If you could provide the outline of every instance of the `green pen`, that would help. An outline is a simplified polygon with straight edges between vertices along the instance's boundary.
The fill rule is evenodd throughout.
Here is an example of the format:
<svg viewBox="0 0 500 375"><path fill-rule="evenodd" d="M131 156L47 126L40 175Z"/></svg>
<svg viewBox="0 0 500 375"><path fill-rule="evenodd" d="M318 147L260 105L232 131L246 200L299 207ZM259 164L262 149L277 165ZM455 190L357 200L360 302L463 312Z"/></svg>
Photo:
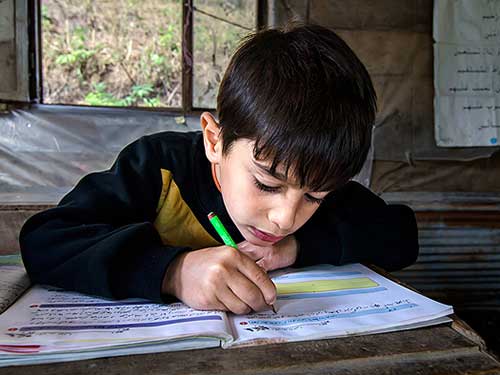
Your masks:
<svg viewBox="0 0 500 375"><path fill-rule="evenodd" d="M209 220L215 229L216 231L222 239L225 245L238 249L237 245L236 244L218 217L214 212L210 212L208 215Z"/></svg>
<svg viewBox="0 0 500 375"><path fill-rule="evenodd" d="M218 217L214 212L211 212L207 215L210 222L213 226L223 241L225 245L232 247L237 250L238 250L237 244L234 241L222 223ZM272 312L277 313L273 304L271 304Z"/></svg>

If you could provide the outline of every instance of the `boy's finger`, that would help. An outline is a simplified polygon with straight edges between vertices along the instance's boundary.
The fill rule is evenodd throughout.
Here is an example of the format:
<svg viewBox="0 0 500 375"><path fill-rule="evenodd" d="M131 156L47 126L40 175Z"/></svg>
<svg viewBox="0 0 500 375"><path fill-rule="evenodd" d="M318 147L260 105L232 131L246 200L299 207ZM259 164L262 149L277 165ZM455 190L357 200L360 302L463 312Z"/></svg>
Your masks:
<svg viewBox="0 0 500 375"><path fill-rule="evenodd" d="M215 296L215 301L214 301L207 307L197 308L199 307L193 306L192 307L203 310L215 310L228 311L228 310L227 306L223 303L216 297Z"/></svg>
<svg viewBox="0 0 500 375"><path fill-rule="evenodd" d="M236 314L246 314L250 312L252 308L240 299L230 288L226 286L226 287L220 289L217 293L217 298L220 304L222 304L225 308L224 310L230 311Z"/></svg>
<svg viewBox="0 0 500 375"><path fill-rule="evenodd" d="M230 278L232 279L228 282L228 286L239 299L247 305L254 311L259 311L267 309L268 305L261 290L254 283L241 273L237 273Z"/></svg>
<svg viewBox="0 0 500 375"><path fill-rule="evenodd" d="M271 257L268 256L258 260L256 263L265 270L269 271L289 266L295 261L286 254L277 254Z"/></svg>
<svg viewBox="0 0 500 375"><path fill-rule="evenodd" d="M239 250L245 254L250 258L255 261L263 257L264 249L265 248L258 247L249 243L245 241L239 244L238 245L238 250Z"/></svg>
<svg viewBox="0 0 500 375"><path fill-rule="evenodd" d="M271 269L268 263L270 263L265 259L267 258L262 258L257 261L256 262L257 265L266 271L266 272L271 270Z"/></svg>
<svg viewBox="0 0 500 375"><path fill-rule="evenodd" d="M239 265L238 270L260 290L263 296L265 301L267 305L274 303L276 298L276 288L274 284L270 279L267 274L265 270L257 265L254 261L247 257L241 257L242 261Z"/></svg>

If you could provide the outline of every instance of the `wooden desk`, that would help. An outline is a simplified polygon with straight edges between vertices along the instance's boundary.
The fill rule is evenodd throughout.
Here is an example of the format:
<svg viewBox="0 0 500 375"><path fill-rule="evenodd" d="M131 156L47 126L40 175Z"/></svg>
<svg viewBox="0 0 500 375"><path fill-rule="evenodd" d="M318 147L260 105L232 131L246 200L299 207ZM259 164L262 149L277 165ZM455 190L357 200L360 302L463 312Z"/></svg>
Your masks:
<svg viewBox="0 0 500 375"><path fill-rule="evenodd" d="M405 374L467 374L471 375L500 374L500 362L486 352L484 342L475 332L455 316L452 324L391 333L284 344L278 344L228 350L216 349L209 349L107 358L45 365L0 368L0 374L41 374L48 375L71 374L150 374L323 374L358 374L362 375ZM0 225L0 238L9 239L12 246L3 248L16 252L18 230L24 219L39 210L40 206L32 207L8 205L4 209L4 225ZM393 278L381 270L375 269L387 277Z"/></svg>
<svg viewBox="0 0 500 375"><path fill-rule="evenodd" d="M108 358L46 365L0 368L0 375L36 374L54 375L59 374L142 374L284 374L357 374L361 375L406 374L469 374L500 374L500 362L485 351L481 339L457 318L452 324L391 333L284 344L277 344L237 349L208 349Z"/></svg>

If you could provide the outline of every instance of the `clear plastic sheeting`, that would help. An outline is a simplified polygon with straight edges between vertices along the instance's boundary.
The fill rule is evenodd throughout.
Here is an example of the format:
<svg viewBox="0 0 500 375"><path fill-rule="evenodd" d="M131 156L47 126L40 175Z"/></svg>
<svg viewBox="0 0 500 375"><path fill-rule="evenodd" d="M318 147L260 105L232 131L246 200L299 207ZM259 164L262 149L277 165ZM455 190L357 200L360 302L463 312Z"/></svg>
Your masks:
<svg viewBox="0 0 500 375"><path fill-rule="evenodd" d="M85 174L109 168L123 147L142 136L167 130L184 132L200 130L199 120L197 116L184 117L174 113L124 109L57 106L47 106L39 105L26 110L20 109L13 110L7 114L0 115L0 203L42 203L50 204L57 203ZM369 187L373 152L370 151L365 167L355 179Z"/></svg>
<svg viewBox="0 0 500 375"><path fill-rule="evenodd" d="M180 132L199 130L199 117L185 117L172 113L110 108L71 107L61 106L36 106L27 110L17 109L0 116L0 201L8 203L55 203L82 177L88 173L109 168L122 148L131 142L145 135L167 130Z"/></svg>

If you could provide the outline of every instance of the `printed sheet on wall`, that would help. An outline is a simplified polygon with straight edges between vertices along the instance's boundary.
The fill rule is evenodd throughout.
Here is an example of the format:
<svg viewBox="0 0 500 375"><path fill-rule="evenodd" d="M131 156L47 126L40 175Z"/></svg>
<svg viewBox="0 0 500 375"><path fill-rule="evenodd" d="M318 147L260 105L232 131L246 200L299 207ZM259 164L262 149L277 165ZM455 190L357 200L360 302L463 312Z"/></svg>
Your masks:
<svg viewBox="0 0 500 375"><path fill-rule="evenodd" d="M436 0L434 4L433 34L434 43L435 133L437 146L449 147L500 146L500 0Z"/></svg>

